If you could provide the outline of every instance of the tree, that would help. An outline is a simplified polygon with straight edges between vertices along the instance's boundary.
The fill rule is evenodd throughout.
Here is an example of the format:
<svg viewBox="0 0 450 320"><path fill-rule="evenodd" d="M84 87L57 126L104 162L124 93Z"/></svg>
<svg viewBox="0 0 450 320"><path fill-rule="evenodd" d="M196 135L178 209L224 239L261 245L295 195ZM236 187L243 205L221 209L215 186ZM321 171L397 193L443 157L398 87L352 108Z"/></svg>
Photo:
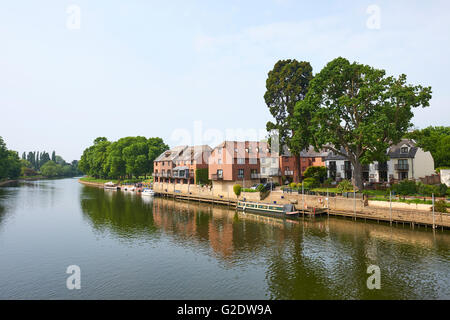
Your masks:
<svg viewBox="0 0 450 320"><path fill-rule="evenodd" d="M237 197L239 197L241 193L242 189L241 185L239 184L235 184L233 187L233 191Z"/></svg>
<svg viewBox="0 0 450 320"><path fill-rule="evenodd" d="M307 131L302 132L306 137L296 137L297 145L306 138L316 149L325 148L343 156L352 163L354 170L353 183L357 189L363 189L362 172L362 164L368 164L374 161L386 161L386 150L393 144L398 143L412 125L411 120L413 116L412 108L421 106L427 107L431 98L431 87L414 86L406 84L406 75L401 75L397 78L391 77L386 77L384 70L379 70L369 66L350 62L344 58L337 58L329 63L319 72L311 82L307 95L303 101L298 102L295 108L295 123L306 123Z"/></svg>
<svg viewBox="0 0 450 320"><path fill-rule="evenodd" d="M291 143L291 139L296 131L301 131L301 127L292 125L293 116L296 103L304 99L307 93L309 84L313 77L312 72L312 68L309 62L293 60L281 60L276 63L273 69L269 73L266 82L266 91L264 98L270 112L275 119L275 123L268 122L266 126L267 131L270 132L278 129L281 149L285 146L289 147L295 158L296 167L299 168L299 153L304 147ZM300 177L295 176L293 181L298 182Z"/></svg>
<svg viewBox="0 0 450 320"><path fill-rule="evenodd" d="M41 174L47 177L56 177L62 175L63 169L62 171L62 166L57 164L54 162L50 160L51 161L47 161L41 168Z"/></svg>
<svg viewBox="0 0 450 320"><path fill-rule="evenodd" d="M19 156L17 152L7 149L6 145L2 137L0 137L0 179L14 179L20 176L21 170L21 164Z"/></svg>
<svg viewBox="0 0 450 320"><path fill-rule="evenodd" d="M420 130L415 130L407 134L405 137L416 140L417 146L431 153L434 159L435 164L435 168L444 167L450 166L450 127L434 127L430 126L430 127Z"/></svg>
<svg viewBox="0 0 450 320"><path fill-rule="evenodd" d="M149 172L153 172L154 166L154 161L158 156L164 152L164 151L169 150L169 146L168 145L164 143L163 139L158 137L153 137L155 138L150 138L147 140L148 146L148 159L150 164L149 165Z"/></svg>
<svg viewBox="0 0 450 320"><path fill-rule="evenodd" d="M56 162L56 153L54 150L52 153L51 160L55 162Z"/></svg>

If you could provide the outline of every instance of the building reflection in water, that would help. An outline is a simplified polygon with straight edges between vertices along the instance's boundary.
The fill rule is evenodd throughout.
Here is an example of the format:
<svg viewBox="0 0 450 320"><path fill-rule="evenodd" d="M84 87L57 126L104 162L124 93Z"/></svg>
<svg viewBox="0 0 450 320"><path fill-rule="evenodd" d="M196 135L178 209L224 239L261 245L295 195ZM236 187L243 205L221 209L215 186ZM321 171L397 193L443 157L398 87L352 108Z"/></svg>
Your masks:
<svg viewBox="0 0 450 320"><path fill-rule="evenodd" d="M450 279L448 271L449 261L450 236L448 232L432 233L429 229L413 230L401 227L394 227L384 224L357 222L336 218L329 218L288 220L247 213L238 213L232 208L222 206L160 198L148 198L120 192L110 192L94 188L83 188L81 195L81 205L83 212L94 228L100 231L108 231L120 238L158 238L163 235L180 245L212 255L219 261L225 262L226 266L253 265L265 268L268 297L276 299L319 299L359 298L368 299L430 297L441 297L445 295ZM371 291L366 288L367 268L371 264L379 265L383 275L383 290ZM418 286L413 283L422 276L425 280ZM431 269L423 268L429 260Z"/></svg>

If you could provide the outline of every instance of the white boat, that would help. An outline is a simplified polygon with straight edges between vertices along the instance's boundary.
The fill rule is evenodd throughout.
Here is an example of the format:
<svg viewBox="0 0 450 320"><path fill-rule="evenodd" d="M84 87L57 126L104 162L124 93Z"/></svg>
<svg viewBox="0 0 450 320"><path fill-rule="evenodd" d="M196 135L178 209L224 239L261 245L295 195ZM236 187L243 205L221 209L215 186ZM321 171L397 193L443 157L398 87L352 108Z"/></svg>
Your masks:
<svg viewBox="0 0 450 320"><path fill-rule="evenodd" d="M143 195L150 196L154 196L155 192L151 189L149 189L147 188L143 190L141 194Z"/></svg>
<svg viewBox="0 0 450 320"><path fill-rule="evenodd" d="M118 186L111 181L104 184L104 189L113 190L117 190L118 188Z"/></svg>

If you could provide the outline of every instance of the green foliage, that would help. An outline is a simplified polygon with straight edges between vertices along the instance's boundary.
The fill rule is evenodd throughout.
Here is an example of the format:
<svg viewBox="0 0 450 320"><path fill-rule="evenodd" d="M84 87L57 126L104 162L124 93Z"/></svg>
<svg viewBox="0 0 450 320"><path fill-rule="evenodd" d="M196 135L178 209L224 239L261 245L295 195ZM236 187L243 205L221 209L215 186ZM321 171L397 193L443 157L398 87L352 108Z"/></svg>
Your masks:
<svg viewBox="0 0 450 320"><path fill-rule="evenodd" d="M297 183L293 182L289 184L289 187L292 189L296 189L297 187Z"/></svg>
<svg viewBox="0 0 450 320"><path fill-rule="evenodd" d="M450 127L435 127L431 126L421 130L416 130L407 134L406 137L413 139L417 142L417 146L427 151L431 152L432 156L433 156L436 168L450 166Z"/></svg>
<svg viewBox="0 0 450 320"><path fill-rule="evenodd" d="M157 156L169 148L161 138L147 138L138 136L139 137L126 137L114 142L109 141L103 137L96 138L93 145L84 150L78 165L79 169L86 174L96 178L126 178L130 179L133 177L145 176L153 172L153 163Z"/></svg>
<svg viewBox="0 0 450 320"><path fill-rule="evenodd" d="M406 84L406 75L401 75L397 78L391 76L387 77L385 71L357 63L350 63L347 59L337 58L326 65L314 78L311 82L305 99L296 104L293 121L297 127L306 128L295 132L293 142L299 146L305 146L305 139L316 148L320 149L324 147L344 156L355 165L355 183L358 189L363 189L361 164L367 164L377 160L382 161L386 159L386 151L390 145L399 141L411 126L411 120L413 116L412 108L429 106L431 87L414 86ZM341 148L347 149L349 153L342 153Z"/></svg>
<svg viewBox="0 0 450 320"><path fill-rule="evenodd" d="M279 131L280 146L286 145L290 147L294 153L298 154L302 148L299 149L290 143L290 138L295 130L299 130L299 127L294 127L291 122L295 106L297 102L303 100L307 92L309 84L313 77L312 72L312 68L309 62L293 60L281 60L277 62L272 70L268 73L268 77L266 81L266 91L264 98L270 112L275 119L275 123L268 122L266 126L269 132L275 129Z"/></svg>
<svg viewBox="0 0 450 320"><path fill-rule="evenodd" d="M438 191L437 195L442 197L446 196L448 189L447 185L443 184L440 184L438 187Z"/></svg>
<svg viewBox="0 0 450 320"><path fill-rule="evenodd" d="M256 189L256 191L260 192L264 190L264 185L263 184L259 184Z"/></svg>
<svg viewBox="0 0 450 320"><path fill-rule="evenodd" d="M417 193L419 188L415 181L408 180L404 180L394 185L391 188L396 194L404 196L411 195L413 195ZM425 188L428 188L427 185L423 185L422 189L424 192L428 189Z"/></svg>
<svg viewBox="0 0 450 320"><path fill-rule="evenodd" d="M446 201L442 200L440 200L435 202L435 211L438 212L443 213L447 213L447 205ZM431 209L432 211L432 208Z"/></svg>
<svg viewBox="0 0 450 320"><path fill-rule="evenodd" d="M62 176L62 166L59 165L52 161L47 161L41 168L40 170L42 175L46 176L47 177L53 177Z"/></svg>
<svg viewBox="0 0 450 320"><path fill-rule="evenodd" d="M241 193L242 189L241 185L239 184L235 184L233 187L233 191L237 197L239 197Z"/></svg>
<svg viewBox="0 0 450 320"><path fill-rule="evenodd" d="M254 193L259 192L258 190L254 189L247 188L243 188L242 190L241 188L241 192L245 192Z"/></svg>
<svg viewBox="0 0 450 320"><path fill-rule="evenodd" d="M348 180L343 180L338 184L337 188L340 193L348 192L353 190L353 186L351 182Z"/></svg>
<svg viewBox="0 0 450 320"><path fill-rule="evenodd" d="M21 161L17 152L7 149L6 145L0 136L0 179L15 179L19 177L21 172Z"/></svg>
<svg viewBox="0 0 450 320"><path fill-rule="evenodd" d="M210 184L208 168L203 168L201 169L196 169L195 174L195 179L197 184L205 185L206 184Z"/></svg>
<svg viewBox="0 0 450 320"><path fill-rule="evenodd" d="M308 190L318 186L319 184L318 180L316 178L312 177L311 177L303 180L304 189L308 189Z"/></svg>
<svg viewBox="0 0 450 320"><path fill-rule="evenodd" d="M305 170L304 175L305 178L314 178L319 181L323 182L327 176L327 168L322 166L310 166Z"/></svg>

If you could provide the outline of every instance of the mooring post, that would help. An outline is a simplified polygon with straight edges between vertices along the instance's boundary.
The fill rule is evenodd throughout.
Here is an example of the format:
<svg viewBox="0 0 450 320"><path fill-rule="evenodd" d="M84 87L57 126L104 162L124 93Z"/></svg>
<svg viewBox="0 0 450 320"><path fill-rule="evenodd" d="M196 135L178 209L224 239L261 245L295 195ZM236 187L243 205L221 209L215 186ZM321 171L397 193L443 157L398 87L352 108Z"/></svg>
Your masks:
<svg viewBox="0 0 450 320"><path fill-rule="evenodd" d="M305 213L305 204L304 189L304 182L302 182L302 194L303 210L303 216Z"/></svg>
<svg viewBox="0 0 450 320"><path fill-rule="evenodd" d="M354 218L356 222L356 192L354 189Z"/></svg>
<svg viewBox="0 0 450 320"><path fill-rule="evenodd" d="M433 229L435 229L436 228L435 223L435 201L434 192L432 195L432 211L433 225Z"/></svg>
<svg viewBox="0 0 450 320"><path fill-rule="evenodd" d="M330 212L329 203L329 190L327 187L327 213L329 217L329 210Z"/></svg>
<svg viewBox="0 0 450 320"><path fill-rule="evenodd" d="M389 195L390 205L390 224L392 227L392 191L390 191L390 197Z"/></svg>

